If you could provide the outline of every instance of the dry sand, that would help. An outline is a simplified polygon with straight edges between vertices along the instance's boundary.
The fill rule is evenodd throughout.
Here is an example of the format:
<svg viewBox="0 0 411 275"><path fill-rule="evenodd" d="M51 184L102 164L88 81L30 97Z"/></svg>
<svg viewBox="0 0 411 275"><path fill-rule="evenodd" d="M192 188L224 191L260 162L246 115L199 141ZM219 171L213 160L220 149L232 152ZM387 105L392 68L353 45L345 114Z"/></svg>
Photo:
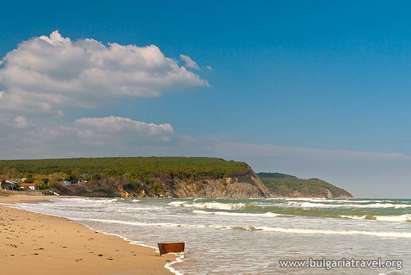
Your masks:
<svg viewBox="0 0 411 275"><path fill-rule="evenodd" d="M0 205L0 274L9 275L41 275L56 274L65 275L71 274L80 275L97 274L101 275L106 274L126 275L131 274L172 274L164 268L166 262L176 259L173 255L158 256L153 249L130 244L120 238L99 233L66 219L33 213ZM31 202L48 199L46 196L36 196L14 195L12 196L0 196L0 203Z"/></svg>

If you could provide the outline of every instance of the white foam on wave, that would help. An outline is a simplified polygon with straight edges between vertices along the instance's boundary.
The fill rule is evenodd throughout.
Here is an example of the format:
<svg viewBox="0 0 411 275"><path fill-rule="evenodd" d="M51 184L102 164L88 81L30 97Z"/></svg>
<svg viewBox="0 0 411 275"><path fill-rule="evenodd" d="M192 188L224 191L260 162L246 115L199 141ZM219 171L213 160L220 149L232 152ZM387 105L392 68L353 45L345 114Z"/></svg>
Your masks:
<svg viewBox="0 0 411 275"><path fill-rule="evenodd" d="M134 226L158 226L163 227L184 228L205 228L226 229L230 229L230 226L211 225L197 224L190 224L168 223L152 223L134 222L119 220L100 219L84 218L74 218L71 220L80 221L89 221L102 223L111 224L118 224Z"/></svg>
<svg viewBox="0 0 411 275"><path fill-rule="evenodd" d="M75 197L71 198L63 197L64 198L59 198L54 201L61 201L80 202L84 202L91 203L89 202L98 203L109 203L114 202L118 200L117 198L91 198L83 197L85 198L79 197Z"/></svg>
<svg viewBox="0 0 411 275"><path fill-rule="evenodd" d="M411 204L406 204L384 203L380 203L362 204L358 204L352 203L348 204L322 203L306 202L302 202L288 201L287 203L283 203L273 204L271 206L283 207L306 208L393 208L397 209L402 208L411 208ZM267 205L260 205L263 206L269 206Z"/></svg>
<svg viewBox="0 0 411 275"><path fill-rule="evenodd" d="M400 222L411 222L411 214L405 214L403 215L380 215L372 216L372 218L366 218L368 217L365 215L361 216L349 215L342 215L339 217L343 218L346 218L356 220L372 220L373 217L374 219L378 221Z"/></svg>
<svg viewBox="0 0 411 275"><path fill-rule="evenodd" d="M411 204L397 202L390 200L343 200L335 199L313 198L281 198L282 202L275 202L278 198L273 199L267 199L274 202L269 204L250 203L254 206L259 207L280 207L303 208L359 208L363 209L370 208L374 209L383 208L391 208L398 209L411 208ZM244 203L225 203L213 201L211 202L198 202L198 199L197 199L192 201L173 201L167 204L170 206L177 207L182 207L202 209L229 210L239 210L247 205ZM90 202L96 205L101 204L109 204L118 200L109 198L103 199L75 198L62 198L61 200L66 201L79 202L77 203L86 202L90 206ZM132 202L141 202L137 199L133 199Z"/></svg>
<svg viewBox="0 0 411 275"><path fill-rule="evenodd" d="M378 232L370 231L348 230L328 230L318 229L296 228L283 228L279 227L257 226L229 225L222 225L186 224L164 223L150 223L132 222L116 220L90 219L74 219L81 221L94 221L104 223L119 224L139 226L163 226L170 227L201 228L228 229L251 231L276 232L279 233L300 234L315 235L344 235L348 236L353 235L359 235L375 237L386 238L402 238L411 239L411 232Z"/></svg>
<svg viewBox="0 0 411 275"><path fill-rule="evenodd" d="M72 218L72 220L77 221L89 221L110 224L118 224L134 226L158 226L163 227L184 228L195 228L199 229L204 228L225 229L232 229L232 226L226 225L217 225L209 224L211 225L199 224L190 224L168 223L152 223L134 222L119 220L102 219L84 218Z"/></svg>
<svg viewBox="0 0 411 275"><path fill-rule="evenodd" d="M131 221L116 220L104 219L83 218L77 218L74 220L83 221L91 221L103 223L112 224L119 224L135 226L157 226L176 227L180 227L199 228L203 228L206 226L204 225L197 225L187 224L167 223L146 223Z"/></svg>
<svg viewBox="0 0 411 275"><path fill-rule="evenodd" d="M213 212L201 210L193 210L192 213L197 214L213 215L215 215L216 212Z"/></svg>
<svg viewBox="0 0 411 275"><path fill-rule="evenodd" d="M404 238L411 239L411 233L405 232L377 232L369 231L347 230L342 231L334 230L308 229L287 228L271 227L266 227L255 227L255 229L270 232L290 233L295 234L313 234L336 235L360 235L376 237L387 238Z"/></svg>
<svg viewBox="0 0 411 275"><path fill-rule="evenodd" d="M331 201L330 199L324 198L318 198L300 197L296 198L284 197L280 197L276 198L271 198L271 200L280 199L280 200L293 201L324 201Z"/></svg>
<svg viewBox="0 0 411 275"><path fill-rule="evenodd" d="M185 201L173 201L167 204L170 206L172 206L176 207L181 206L187 202Z"/></svg>
<svg viewBox="0 0 411 275"><path fill-rule="evenodd" d="M340 215L341 218L344 218L356 220L362 220L366 219L366 215L361 216L349 215Z"/></svg>
<svg viewBox="0 0 411 275"><path fill-rule="evenodd" d="M240 216L246 217L244 216L251 217L267 217L269 218L281 216L285 216L287 215L278 214L270 212L262 213L246 213L226 212L214 212L199 210L193 210L192 212L196 214L216 215L225 216Z"/></svg>
<svg viewBox="0 0 411 275"><path fill-rule="evenodd" d="M115 212L124 213L129 213L135 211L142 212L146 211L159 210L164 209L160 207L120 207L122 208L117 208L116 207Z"/></svg>
<svg viewBox="0 0 411 275"><path fill-rule="evenodd" d="M337 199L319 198L270 198L265 200L277 200L294 201L298 201L317 202L327 202L346 203L377 203L392 202L396 202L393 200L388 200L374 199L376 200L368 199Z"/></svg>
<svg viewBox="0 0 411 275"><path fill-rule="evenodd" d="M164 267L170 271L170 272L175 274L176 275L183 275L183 273L176 270L173 266L174 265L178 263L184 262L183 261L184 257L184 253L172 253L176 255L176 260L171 262L166 263Z"/></svg>
<svg viewBox="0 0 411 275"><path fill-rule="evenodd" d="M176 207L187 207L203 209L207 209L226 210L237 210L242 208L246 205L243 203L230 203L210 202L206 202L192 203L185 201L173 201L168 204L168 205Z"/></svg>
<svg viewBox="0 0 411 275"><path fill-rule="evenodd" d="M405 215L387 216L375 216L376 220L380 221L384 221L401 222L411 222L411 214L403 214Z"/></svg>
<svg viewBox="0 0 411 275"><path fill-rule="evenodd" d="M208 209L227 210L237 210L242 208L246 205L243 203L227 203L209 202L205 202L201 203L196 203L184 205L186 207L190 207L204 209Z"/></svg>

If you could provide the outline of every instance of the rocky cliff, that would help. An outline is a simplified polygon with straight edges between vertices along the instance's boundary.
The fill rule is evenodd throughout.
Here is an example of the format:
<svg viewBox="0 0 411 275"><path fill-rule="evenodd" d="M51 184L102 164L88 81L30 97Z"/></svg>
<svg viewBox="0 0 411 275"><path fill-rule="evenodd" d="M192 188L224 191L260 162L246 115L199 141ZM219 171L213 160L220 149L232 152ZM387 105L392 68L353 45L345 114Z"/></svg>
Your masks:
<svg viewBox="0 0 411 275"><path fill-rule="evenodd" d="M126 177L105 177L85 183L81 183L66 185L60 183L55 186L55 189L59 194L98 197L128 197L132 196L139 197L174 197L178 198L191 197L216 198L231 198L236 199L269 197L270 192L255 173L249 168L247 172L241 175L227 176L221 178L203 177L202 179L174 177L168 174L164 174L145 181L144 180L132 181Z"/></svg>
<svg viewBox="0 0 411 275"><path fill-rule="evenodd" d="M117 157L113 158L81 158L26 160L0 160L0 179L18 179L22 184L29 183L35 186L39 189L53 191L66 195L124 197L130 196L147 197L180 197L237 198L264 197L269 195L269 191L246 163L217 158L197 157Z"/></svg>
<svg viewBox="0 0 411 275"><path fill-rule="evenodd" d="M254 173L251 169L246 175L231 177L227 177L220 179L208 179L197 181L178 180L173 184L173 188L168 190L167 195L178 197L196 197L219 198L234 198L238 199L243 198L255 198L268 197L270 193L268 189Z"/></svg>

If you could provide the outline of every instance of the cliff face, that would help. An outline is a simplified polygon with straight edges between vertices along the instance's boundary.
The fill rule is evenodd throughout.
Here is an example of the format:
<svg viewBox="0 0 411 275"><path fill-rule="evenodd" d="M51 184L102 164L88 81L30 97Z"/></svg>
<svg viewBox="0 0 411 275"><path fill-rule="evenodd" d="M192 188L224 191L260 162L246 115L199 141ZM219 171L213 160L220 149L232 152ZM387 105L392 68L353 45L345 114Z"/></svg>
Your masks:
<svg viewBox="0 0 411 275"><path fill-rule="evenodd" d="M189 197L242 199L249 198L280 197L302 197L325 198L352 198L351 194L345 190L319 179L300 179L294 176L277 173L260 173L257 175L249 168L240 174L218 178L207 176L200 179L193 177L181 177L166 173L141 180L130 180L125 176L120 176L102 177L86 183L81 183L69 185L57 184L54 190L63 195L72 195L98 197L169 197L182 198Z"/></svg>
<svg viewBox="0 0 411 275"><path fill-rule="evenodd" d="M345 190L341 188L319 179L301 179L294 176L284 174L276 173L259 173L258 175L270 191L271 196L276 197L302 197L325 198L352 198L351 194Z"/></svg>
<svg viewBox="0 0 411 275"><path fill-rule="evenodd" d="M176 197L195 197L218 198L231 198L235 199L254 198L269 197L269 191L266 187L256 175L250 171L250 174L239 177L229 177L221 179L216 179L197 181L177 181L174 190L170 190L169 195Z"/></svg>
<svg viewBox="0 0 411 275"><path fill-rule="evenodd" d="M268 189L250 168L247 172L241 175L219 178L206 178L200 179L180 178L167 175L158 176L145 181L131 181L125 177L111 177L103 178L86 183L82 183L69 185L58 184L55 188L60 194L99 197L127 197L131 196L140 197L174 197L178 198L191 197L216 198L231 198L236 199L269 197L270 193Z"/></svg>
<svg viewBox="0 0 411 275"><path fill-rule="evenodd" d="M15 179L35 185L38 189L54 191L64 195L69 195L103 197L126 197L130 196L143 197L178 197L231 198L235 199L272 197L312 197L335 198L350 198L351 194L340 188L319 179L300 179L293 176L277 173L260 173L256 175L250 166L242 162L218 158L196 157L117 157L115 158L82 158L60 159L22 160L0 160L0 180Z"/></svg>
<svg viewBox="0 0 411 275"><path fill-rule="evenodd" d="M64 195L97 196L111 197L120 196L125 197L129 196L146 197L179 197L236 198L265 197L269 195L269 191L246 163L218 158L198 157L116 157L114 158L82 158L60 159L22 160L0 160L0 181L2 177L2 171L5 178L25 178L43 190L55 191Z"/></svg>

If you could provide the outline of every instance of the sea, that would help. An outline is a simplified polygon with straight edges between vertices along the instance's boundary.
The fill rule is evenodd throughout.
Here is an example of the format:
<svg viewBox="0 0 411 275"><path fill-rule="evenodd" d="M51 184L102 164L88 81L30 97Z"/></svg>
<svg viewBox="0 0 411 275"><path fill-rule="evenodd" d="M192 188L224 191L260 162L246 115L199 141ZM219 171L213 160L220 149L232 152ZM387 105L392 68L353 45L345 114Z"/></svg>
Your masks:
<svg viewBox="0 0 411 275"><path fill-rule="evenodd" d="M299 199L283 198L235 200L217 199L144 199L82 198L73 198L60 198L47 202L17 204L16 207L35 212L64 217L105 233L118 235L134 244L156 247L158 242L186 242L186 250L184 254L180 254L175 262L169 263L166 267L176 274L376 274L411 274L411 199L356 199L342 200L303 198ZM343 261L356 262L356 264L340 266ZM302 262L302 266L294 266L292 260ZM378 261L379 265L369 266L370 261Z"/></svg>

